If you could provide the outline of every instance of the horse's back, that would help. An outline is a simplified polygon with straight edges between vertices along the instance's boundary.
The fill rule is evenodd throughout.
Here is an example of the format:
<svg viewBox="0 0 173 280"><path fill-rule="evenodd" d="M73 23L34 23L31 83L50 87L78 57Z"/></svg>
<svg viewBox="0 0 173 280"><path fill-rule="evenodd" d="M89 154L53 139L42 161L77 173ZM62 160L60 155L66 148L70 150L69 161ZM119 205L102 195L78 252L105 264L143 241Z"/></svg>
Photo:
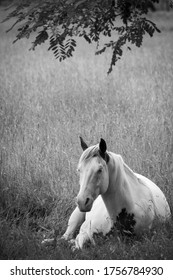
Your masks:
<svg viewBox="0 0 173 280"><path fill-rule="evenodd" d="M167 201L165 196L161 189L153 182L151 180L140 174L138 174L136 173L137 178L150 189L153 199L155 214L159 219L165 220L169 218L170 218L171 212L170 213L170 208Z"/></svg>

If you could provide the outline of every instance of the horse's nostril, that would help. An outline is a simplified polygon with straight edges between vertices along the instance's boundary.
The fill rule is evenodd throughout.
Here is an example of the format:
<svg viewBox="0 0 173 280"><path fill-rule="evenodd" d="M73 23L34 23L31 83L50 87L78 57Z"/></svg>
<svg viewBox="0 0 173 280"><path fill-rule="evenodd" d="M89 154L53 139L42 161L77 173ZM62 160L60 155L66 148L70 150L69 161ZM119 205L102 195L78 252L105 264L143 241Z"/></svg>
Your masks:
<svg viewBox="0 0 173 280"><path fill-rule="evenodd" d="M85 206L89 203L90 199L88 198L87 197L85 204Z"/></svg>

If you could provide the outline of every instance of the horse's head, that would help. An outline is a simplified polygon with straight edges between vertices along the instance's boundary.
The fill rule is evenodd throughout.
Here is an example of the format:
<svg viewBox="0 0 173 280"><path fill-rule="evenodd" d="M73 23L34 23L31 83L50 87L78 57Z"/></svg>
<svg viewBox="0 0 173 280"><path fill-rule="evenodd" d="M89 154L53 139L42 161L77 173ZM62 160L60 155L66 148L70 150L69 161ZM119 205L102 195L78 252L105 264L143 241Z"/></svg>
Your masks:
<svg viewBox="0 0 173 280"><path fill-rule="evenodd" d="M81 137L80 139L82 148L84 151L80 158L78 166L78 170L80 174L80 190L77 197L77 204L81 212L87 212L91 210L94 200L101 194L105 193L108 187L109 183L109 177L107 164L109 160L109 156L106 150L106 143L102 138L99 144L95 146L88 147Z"/></svg>

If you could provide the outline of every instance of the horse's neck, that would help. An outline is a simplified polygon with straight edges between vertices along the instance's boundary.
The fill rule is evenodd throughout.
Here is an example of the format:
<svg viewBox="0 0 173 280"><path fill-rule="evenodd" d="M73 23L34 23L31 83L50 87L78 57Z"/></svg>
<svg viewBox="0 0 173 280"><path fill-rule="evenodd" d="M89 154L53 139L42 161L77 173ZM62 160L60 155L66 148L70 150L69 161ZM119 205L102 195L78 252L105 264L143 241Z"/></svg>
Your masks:
<svg viewBox="0 0 173 280"><path fill-rule="evenodd" d="M120 211L124 208L128 211L130 211L132 207L133 203L130 185L129 182L132 180L136 180L136 178L133 172L123 161L120 155L111 155L110 157L110 161L108 165L109 175L109 185L108 189L106 193L102 195L102 197L106 206L110 216L114 219Z"/></svg>

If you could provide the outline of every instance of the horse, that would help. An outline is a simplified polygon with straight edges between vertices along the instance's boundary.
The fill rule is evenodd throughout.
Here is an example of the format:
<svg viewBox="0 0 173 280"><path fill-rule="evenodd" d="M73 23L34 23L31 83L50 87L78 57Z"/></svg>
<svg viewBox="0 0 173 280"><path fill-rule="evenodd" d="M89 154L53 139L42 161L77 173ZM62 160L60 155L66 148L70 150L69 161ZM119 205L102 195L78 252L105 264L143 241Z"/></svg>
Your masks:
<svg viewBox="0 0 173 280"><path fill-rule="evenodd" d="M129 223L127 222L127 229L136 234L140 233L147 229L151 229L152 226L155 219L164 222L168 220L171 216L170 208L165 196L159 187L149 179L139 174L133 172L123 160L121 156L107 150L107 145L105 140L101 138L99 144L89 147L81 137L80 138L81 145L83 152L79 160L77 171L79 172L80 184L80 189L76 199L76 207L69 219L67 228L62 238L73 243L73 248L78 249L82 249L88 240L95 245L94 236L95 233L101 233L104 235L108 234L111 230L113 226L125 216L130 218L132 222L128 228ZM80 228L79 232L75 238L74 238L76 231ZM128 220L123 218L124 222Z"/></svg>

